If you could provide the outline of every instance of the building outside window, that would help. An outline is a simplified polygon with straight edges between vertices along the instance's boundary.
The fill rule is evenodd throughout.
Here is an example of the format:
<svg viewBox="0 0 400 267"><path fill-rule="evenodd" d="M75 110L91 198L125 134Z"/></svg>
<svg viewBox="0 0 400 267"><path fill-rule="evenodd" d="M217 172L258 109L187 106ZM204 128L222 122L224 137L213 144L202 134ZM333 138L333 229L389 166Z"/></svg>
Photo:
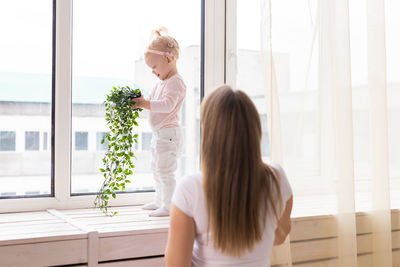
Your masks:
<svg viewBox="0 0 400 267"><path fill-rule="evenodd" d="M0 25L8 25L0 28L0 152L0 203L4 198L36 197L51 197L54 192L53 188L54 182L52 172L54 164L52 160L50 142L43 142L45 153L41 151L43 139L47 138L40 133L51 133L53 127L52 123L53 91L55 87L53 83L53 43L55 36L53 32L53 22L54 2L50 0L20 0L16 1L0 1ZM26 207L27 202L20 205ZM15 203L22 202L16 199Z"/></svg>
<svg viewBox="0 0 400 267"><path fill-rule="evenodd" d="M109 142L107 139L105 139L103 144L101 143L103 139L103 137L107 135L107 132L96 132L96 150L98 151L102 151L107 149Z"/></svg>
<svg viewBox="0 0 400 267"><path fill-rule="evenodd" d="M43 149L45 152L48 148L48 134L47 132L43 132Z"/></svg>
<svg viewBox="0 0 400 267"><path fill-rule="evenodd" d="M40 132L36 131L26 131L25 134L25 150L28 151L39 151L39 143L40 137L39 139Z"/></svg>
<svg viewBox="0 0 400 267"><path fill-rule="evenodd" d="M107 95L114 86L128 86L139 89L146 98L159 80L145 63L144 53L149 42L150 33L161 26L167 26L170 35L178 41L180 48L180 56L177 62L179 73L184 79L187 87L185 101L180 115L182 130L186 136L183 155L179 161L180 166L177 171L177 179L186 174L196 172L199 166L199 156L196 152L201 140L196 139L201 128L195 122L199 118L200 88L201 1L196 0L171 2L159 0L153 1L114 1L111 5L108 1L88 0L84 1L74 1L72 8L72 83L71 87L72 103L71 133L75 133L84 130L88 132L87 149L79 151L75 149L71 154L71 195L78 194L82 192L95 193L102 184L104 178L98 169L103 167L102 162L107 144L100 145L101 135L109 130L105 120L104 102ZM133 144L132 151L136 157L132 159L135 166L130 184L126 188L125 192L146 192L154 190L154 183L152 177L150 144L152 131L148 121L149 111L143 109L137 121L139 126L133 128L134 134L138 134L138 143ZM180 23L180 19L170 19L182 15L179 9L185 9L185 24ZM92 20L86 20L89 13ZM161 10L171 10L168 14ZM147 21L149 14L153 19ZM156 11L154 5L159 7Z"/></svg>
<svg viewBox="0 0 400 267"><path fill-rule="evenodd" d="M152 133L151 133L146 132L142 133L142 150L145 151L149 151L151 146L151 143Z"/></svg>
<svg viewBox="0 0 400 267"><path fill-rule="evenodd" d="M13 131L0 131L0 151L15 151L16 149L16 133Z"/></svg>
<svg viewBox="0 0 400 267"><path fill-rule="evenodd" d="M83 150L88 150L88 132L75 132L75 150L79 151Z"/></svg>
<svg viewBox="0 0 400 267"><path fill-rule="evenodd" d="M262 157L265 159L269 157L270 155L269 137L268 132L268 125L267 116L266 114L262 114L261 113L260 118L262 129L262 136L261 145Z"/></svg>

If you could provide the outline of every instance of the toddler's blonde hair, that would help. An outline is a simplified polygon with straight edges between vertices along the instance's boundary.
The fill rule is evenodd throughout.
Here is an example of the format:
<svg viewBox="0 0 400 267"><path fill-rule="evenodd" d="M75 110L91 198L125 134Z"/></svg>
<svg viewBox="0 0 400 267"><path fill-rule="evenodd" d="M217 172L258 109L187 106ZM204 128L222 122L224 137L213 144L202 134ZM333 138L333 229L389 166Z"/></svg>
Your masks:
<svg viewBox="0 0 400 267"><path fill-rule="evenodd" d="M172 54L176 60L179 58L179 45L177 41L172 37L168 35L168 29L164 27L159 27L161 28L152 31L150 38L150 44L148 47L148 49L172 53Z"/></svg>

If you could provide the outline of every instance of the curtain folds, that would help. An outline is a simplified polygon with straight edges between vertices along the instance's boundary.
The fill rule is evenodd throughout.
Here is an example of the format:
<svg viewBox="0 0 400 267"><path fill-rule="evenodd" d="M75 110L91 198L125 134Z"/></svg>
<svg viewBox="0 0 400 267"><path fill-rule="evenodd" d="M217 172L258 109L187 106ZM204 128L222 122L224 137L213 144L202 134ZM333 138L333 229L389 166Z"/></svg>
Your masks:
<svg viewBox="0 0 400 267"><path fill-rule="evenodd" d="M371 156L370 160L372 181L372 208L370 212L372 219L373 266L392 266L391 216L390 203L389 157L387 112L388 108L387 104L386 87L386 55L385 32L385 16L384 1L376 0L367 0L367 24L368 68L368 89L370 97L370 134Z"/></svg>
<svg viewBox="0 0 400 267"><path fill-rule="evenodd" d="M261 28L261 36L260 41L261 41L262 73L264 73L263 79L264 83L267 112L269 133L269 141L271 153L271 161L283 165L283 161L281 137L281 129L279 111L279 98L277 90L277 83L275 69L272 54L272 38L271 31L272 27L271 22L271 1L261 1ZM292 267L290 244L290 238L287 238L282 246L285 253L280 254L281 259L287 266Z"/></svg>
<svg viewBox="0 0 400 267"><path fill-rule="evenodd" d="M315 184L325 182L335 189L325 186L326 194L321 199L332 199L335 204L335 215L337 226L336 247L332 248L332 253L336 255L332 266L350 267L361 266L358 253L356 211L357 178L355 172L356 153L355 148L356 136L354 127L355 121L354 116L359 110L354 105L359 90L352 82L352 61L349 0L326 0L317 2L315 10L316 36L312 38L310 49L317 55L315 67L316 86L305 92L303 98L297 97L299 101L309 98L315 100L314 106L300 105L302 110L297 110L299 117L316 115L316 129L313 138L317 140L316 157L310 160L316 170ZM367 252L369 266L378 267L392 266L392 249L390 195L389 160L388 125L386 79L385 7L383 0L366 0L365 29L367 36L367 52L365 56L368 69L364 92L368 95L369 102L365 108L368 114L369 128L366 133L368 145L367 175L370 179L371 187L367 187L365 194L369 197L370 207L367 211L371 227L371 253ZM274 34L274 29L281 26L274 21L274 2L279 0L261 0L261 18L260 16L262 69L266 101L270 143L270 153L271 161L281 163L285 170L292 169L295 174L297 166L292 159L298 157L287 148L294 137L300 133L288 131L285 126L288 122L287 107L279 104L288 96L280 88L279 74L274 62L275 54L280 48ZM285 253L279 256L285 258L280 261L292 267L290 236L284 245ZM304 79L307 87L311 65L304 56L307 75ZM303 181L292 180L292 186L295 187ZM294 188L294 202L296 202L296 188ZM293 125L293 129L299 128Z"/></svg>

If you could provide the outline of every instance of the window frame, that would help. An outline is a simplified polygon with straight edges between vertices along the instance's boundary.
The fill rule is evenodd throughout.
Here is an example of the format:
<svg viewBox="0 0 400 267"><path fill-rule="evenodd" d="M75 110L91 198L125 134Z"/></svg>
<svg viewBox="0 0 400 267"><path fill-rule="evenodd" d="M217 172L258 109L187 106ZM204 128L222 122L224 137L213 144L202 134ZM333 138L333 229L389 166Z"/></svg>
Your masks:
<svg viewBox="0 0 400 267"><path fill-rule="evenodd" d="M71 92L72 88L72 12L73 0L58 1L53 0L53 79L52 114L52 131L50 136L52 161L51 167L52 183L51 187L53 192L50 196L33 196L18 198L10 198L0 199L0 213L8 212L33 211L51 209L89 208L94 206L95 195L71 195L71 156L74 145L72 141L72 96ZM225 1L200 0L201 8L201 38L200 95L201 99L214 88L226 82L225 71L225 39L226 35L225 22ZM133 205L139 205L152 200L154 192L138 192L134 193L122 193L109 204L114 206Z"/></svg>

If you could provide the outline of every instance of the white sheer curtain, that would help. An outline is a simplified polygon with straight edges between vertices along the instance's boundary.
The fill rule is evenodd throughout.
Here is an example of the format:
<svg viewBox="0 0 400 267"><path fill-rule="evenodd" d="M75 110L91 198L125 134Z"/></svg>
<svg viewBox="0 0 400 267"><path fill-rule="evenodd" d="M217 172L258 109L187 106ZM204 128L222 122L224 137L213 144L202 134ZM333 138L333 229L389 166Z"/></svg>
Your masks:
<svg viewBox="0 0 400 267"><path fill-rule="evenodd" d="M264 83L266 104L268 121L270 152L270 158L272 162L276 162L283 165L283 161L281 137L281 129L279 111L279 98L277 90L277 81L272 53L271 14L271 1L261 1L261 33L260 41L261 41L262 72L264 75ZM278 255L271 255L276 258L281 257L281 261L285 263L290 267L292 266L290 244L290 238L287 238L283 245L285 253ZM270 116L275 113L278 116Z"/></svg>
<svg viewBox="0 0 400 267"><path fill-rule="evenodd" d="M368 84L370 104L371 157L372 195L372 207L371 211L372 219L373 251L373 266L392 266L391 218L390 205L389 157L387 112L388 108L387 104L386 79L386 54L385 31L385 16L384 1L374 0L367 0L367 25L368 47Z"/></svg>
<svg viewBox="0 0 400 267"><path fill-rule="evenodd" d="M358 10L351 13L349 0L297 1L284 1L287 5L277 0L261 0L261 14L260 21L262 66L269 128L271 160L282 164L288 175L294 190L294 216L303 216L312 209L311 214L334 214L337 222L337 246L331 248L334 260L328 266L361 266L357 256L357 239L356 206L367 212L371 228L371 250L366 253L368 266L381 267L392 266L391 211L390 200L389 153L386 79L385 2L381 0L352 1L351 7ZM301 2L307 11L300 8L298 12L308 14L311 22L302 39L297 32L284 29L283 20L277 13L281 14L278 9L292 9ZM278 53L288 53L290 65L289 75L282 75L275 59ZM350 34L353 21L359 21L362 29L365 33L365 43L361 43L361 47L354 47L356 33ZM290 237L284 245L286 253L280 254L281 262L292 265L290 243ZM296 47L284 44L291 38L300 48L307 44L307 51L298 52ZM285 83L285 78L295 82L288 90L279 86ZM364 21L352 18L360 10L364 10ZM359 77L364 66L366 76L358 83ZM365 54L350 49L365 49ZM291 21L299 24L293 27L301 27L301 21ZM304 74L296 81L297 72ZM302 56L295 57L296 51ZM289 11L286 20L290 20ZM357 81L352 81L353 75Z"/></svg>

